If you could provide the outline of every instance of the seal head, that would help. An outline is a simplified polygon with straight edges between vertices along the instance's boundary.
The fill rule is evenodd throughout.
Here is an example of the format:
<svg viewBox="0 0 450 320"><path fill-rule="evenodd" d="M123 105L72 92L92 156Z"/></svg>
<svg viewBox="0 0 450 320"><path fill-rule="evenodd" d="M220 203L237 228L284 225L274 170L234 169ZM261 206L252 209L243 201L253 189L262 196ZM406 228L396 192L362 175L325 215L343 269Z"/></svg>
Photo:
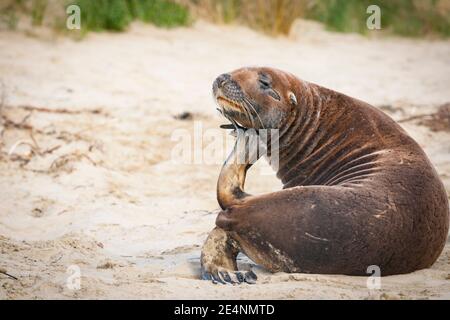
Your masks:
<svg viewBox="0 0 450 320"><path fill-rule="evenodd" d="M267 68L243 68L230 73L220 75L213 83L213 95L219 105L224 116L237 122L244 128L265 129L277 129L281 127L284 121L292 111L297 104L295 81L294 77L286 73L279 72L278 70Z"/></svg>

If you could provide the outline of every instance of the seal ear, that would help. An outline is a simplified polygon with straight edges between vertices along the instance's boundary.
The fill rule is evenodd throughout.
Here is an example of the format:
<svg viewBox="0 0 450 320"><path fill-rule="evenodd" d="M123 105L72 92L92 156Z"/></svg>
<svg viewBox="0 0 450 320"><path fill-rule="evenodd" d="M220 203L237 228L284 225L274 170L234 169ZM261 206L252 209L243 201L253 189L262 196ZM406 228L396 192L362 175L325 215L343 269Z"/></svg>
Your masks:
<svg viewBox="0 0 450 320"><path fill-rule="evenodd" d="M290 92L289 91L288 96L290 101L292 105L295 105L293 106L297 105L297 99L294 93Z"/></svg>

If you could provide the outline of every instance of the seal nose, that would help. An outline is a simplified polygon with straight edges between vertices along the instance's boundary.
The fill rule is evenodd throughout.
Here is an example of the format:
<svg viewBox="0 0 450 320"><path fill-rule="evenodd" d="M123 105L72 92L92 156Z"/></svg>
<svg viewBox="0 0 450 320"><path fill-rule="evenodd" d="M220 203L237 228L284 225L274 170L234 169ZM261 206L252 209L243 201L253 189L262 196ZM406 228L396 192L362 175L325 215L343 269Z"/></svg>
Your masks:
<svg viewBox="0 0 450 320"><path fill-rule="evenodd" d="M221 74L221 75L217 77L213 84L213 94L216 95L218 89L221 89L227 82L231 80L231 76L228 74Z"/></svg>

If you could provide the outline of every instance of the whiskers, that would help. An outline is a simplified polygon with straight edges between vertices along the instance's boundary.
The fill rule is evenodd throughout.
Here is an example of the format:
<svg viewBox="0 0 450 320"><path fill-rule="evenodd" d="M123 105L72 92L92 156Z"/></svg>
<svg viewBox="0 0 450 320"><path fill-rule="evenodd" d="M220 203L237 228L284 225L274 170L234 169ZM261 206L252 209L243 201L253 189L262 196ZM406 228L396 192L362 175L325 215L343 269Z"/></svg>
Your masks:
<svg viewBox="0 0 450 320"><path fill-rule="evenodd" d="M246 103L240 103L240 105L245 112L245 116L246 116L248 121L251 123L252 127L255 127L255 125L253 117L252 117L250 112L245 104Z"/></svg>
<svg viewBox="0 0 450 320"><path fill-rule="evenodd" d="M215 99L215 100L219 107L217 109L220 113L234 124L236 122L227 112L227 104L231 104L235 106L238 106L240 110L250 123L253 128L257 128L256 124L255 119L258 119L261 129L266 129L263 122L254 105L251 100L245 97L240 101L230 101L223 98L219 99ZM225 105L218 100L223 100L227 103Z"/></svg>
<svg viewBox="0 0 450 320"><path fill-rule="evenodd" d="M244 104L243 106L246 111L249 112L247 106L251 107L253 111L257 117L261 125L262 129L265 129L265 127L258 113L253 105L252 101L250 100L246 97L244 97ZM252 117L250 117L253 127L255 127L255 125Z"/></svg>

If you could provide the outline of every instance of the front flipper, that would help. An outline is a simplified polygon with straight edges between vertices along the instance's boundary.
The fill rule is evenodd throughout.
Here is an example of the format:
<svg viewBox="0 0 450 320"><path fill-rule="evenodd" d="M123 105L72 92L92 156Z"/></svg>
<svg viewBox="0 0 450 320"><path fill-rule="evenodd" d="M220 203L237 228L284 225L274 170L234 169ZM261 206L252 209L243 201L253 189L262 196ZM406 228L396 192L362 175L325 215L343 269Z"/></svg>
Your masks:
<svg viewBox="0 0 450 320"><path fill-rule="evenodd" d="M251 284L255 283L258 277L251 271L239 271L237 267L236 258L240 250L236 241L224 230L217 227L211 231L202 249L201 260L201 278L204 280L210 280L214 283L226 284L227 283L236 284L244 282Z"/></svg>
<svg viewBox="0 0 450 320"><path fill-rule="evenodd" d="M255 130L248 130L244 131L237 128L237 139L233 150L225 162L220 173L217 185L217 197L220 207L224 209L242 202L243 199L249 196L244 190L244 185L247 171L264 153L265 149L261 144L258 135Z"/></svg>
<svg viewBox="0 0 450 320"><path fill-rule="evenodd" d="M236 143L232 151L223 166L218 180L217 189L217 198L220 206L224 210L245 200L250 196L243 191L246 173L253 163L260 157L258 145L259 141L256 132L250 130L244 131L236 127L237 135ZM201 277L205 280L210 280L214 283L240 283L245 282L251 284L256 283L257 277L253 271L239 271L237 267L236 258L241 249L237 241L233 238L231 234L220 228L216 227L209 235L203 247L201 257Z"/></svg>

